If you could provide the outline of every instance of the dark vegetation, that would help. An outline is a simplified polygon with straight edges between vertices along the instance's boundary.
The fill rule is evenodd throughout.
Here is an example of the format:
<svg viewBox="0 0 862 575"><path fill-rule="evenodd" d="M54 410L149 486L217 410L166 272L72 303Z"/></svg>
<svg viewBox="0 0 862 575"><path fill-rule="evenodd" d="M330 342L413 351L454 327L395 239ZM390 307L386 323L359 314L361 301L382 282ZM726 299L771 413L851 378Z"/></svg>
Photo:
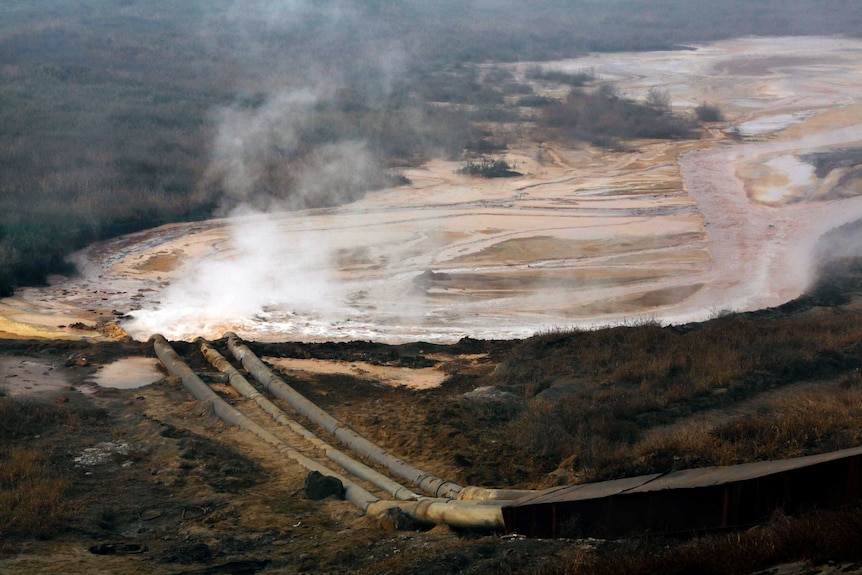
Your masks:
<svg viewBox="0 0 862 575"><path fill-rule="evenodd" d="M251 194L286 199L304 185L303 170L333 157L331 144L362 141L376 162L361 181L338 181L351 196L388 181L381 169L416 163L436 153L457 159L465 149L482 155L506 149L504 138L489 131L486 123L518 121L520 108L542 107L546 123L562 118L562 135L610 145L625 137L685 137L692 127L664 113L603 94L575 91L562 104L549 101L503 71L481 75L469 62L555 59L598 50L644 50L747 34L858 34L862 8L839 1L791 0L777 11L768 3L666 0L658 3L632 3L622 0L573 6L541 1L494 3L493 11L482 3L362 2L300 4L166 1L159 4L102 0L51 0L36 3L12 0L0 7L0 250L0 296L10 294L15 285L41 283L50 272L72 272L65 256L88 242L175 220L204 218L238 201L230 174L213 166L219 142L227 127L257 126L256 140L246 139L245 153L264 142L267 153L245 167L252 173ZM296 122L267 117L281 93L312 93L314 98ZM590 81L591 72L564 74L533 69L540 81L579 86ZM346 196L304 197L302 205L334 203ZM227 117L248 121L228 126ZM513 109L506 98L522 98Z"/></svg>
<svg viewBox="0 0 862 575"><path fill-rule="evenodd" d="M459 173L487 178L499 178L514 177L523 175L513 169L515 167L502 158L497 158L483 157L476 160L469 160L459 171Z"/></svg>
<svg viewBox="0 0 862 575"><path fill-rule="evenodd" d="M669 107L660 96L653 96L656 101L643 104L620 97L610 86L605 85L593 92L574 88L564 101L545 106L540 124L547 130L569 140L586 141L602 146L612 145L621 140L637 138L682 139L696 136L696 125L691 121L672 114Z"/></svg>
<svg viewBox="0 0 862 575"><path fill-rule="evenodd" d="M695 114L699 121L704 122L720 122L724 120L724 117L721 111L717 106L704 103L699 105L695 109Z"/></svg>
<svg viewBox="0 0 862 575"><path fill-rule="evenodd" d="M582 87L597 78L594 70L583 70L575 72L567 72L556 70L547 70L539 66L533 66L525 72L526 79L537 80L568 85L575 87Z"/></svg>

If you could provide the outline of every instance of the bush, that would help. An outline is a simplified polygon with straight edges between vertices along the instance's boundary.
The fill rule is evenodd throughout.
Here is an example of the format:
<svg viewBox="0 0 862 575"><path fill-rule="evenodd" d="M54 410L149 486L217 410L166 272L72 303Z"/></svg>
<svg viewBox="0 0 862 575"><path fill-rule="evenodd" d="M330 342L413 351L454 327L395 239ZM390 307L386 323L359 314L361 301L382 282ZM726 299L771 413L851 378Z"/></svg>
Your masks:
<svg viewBox="0 0 862 575"><path fill-rule="evenodd" d="M724 116L717 106L704 103L695 108L695 112L696 116L699 121L708 123L715 122L720 122L724 121Z"/></svg>
<svg viewBox="0 0 862 575"><path fill-rule="evenodd" d="M496 159L484 157L477 161L468 161L463 167L458 170L458 173L474 176L478 176L486 178L504 178L521 176L522 174L513 170L514 166L510 165L507 161L501 158Z"/></svg>
<svg viewBox="0 0 862 575"><path fill-rule="evenodd" d="M545 106L540 123L545 128L559 133L563 137L578 141L588 141L598 145L615 145L617 139L647 138L670 139L690 138L696 135L693 123L670 113L666 106L658 105L665 101L661 93L655 92L650 104L637 103L620 97L611 87L605 86L594 92L572 89L565 101Z"/></svg>
<svg viewBox="0 0 862 575"><path fill-rule="evenodd" d="M530 80L535 80L567 85L577 87L584 86L596 78L595 71L591 69L572 72L567 72L556 70L547 70L539 66L532 66L525 71L525 77Z"/></svg>

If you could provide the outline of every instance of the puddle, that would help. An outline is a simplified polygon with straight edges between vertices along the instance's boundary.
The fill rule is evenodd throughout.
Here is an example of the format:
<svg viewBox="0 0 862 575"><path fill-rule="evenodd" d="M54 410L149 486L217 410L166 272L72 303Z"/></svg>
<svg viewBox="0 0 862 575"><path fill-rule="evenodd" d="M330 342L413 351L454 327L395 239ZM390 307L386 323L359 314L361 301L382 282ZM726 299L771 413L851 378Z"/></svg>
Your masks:
<svg viewBox="0 0 862 575"><path fill-rule="evenodd" d="M104 366L94 376L94 381L98 386L119 389L134 389L151 384L163 378L163 374L157 369L158 361L150 358L135 357L123 359Z"/></svg>
<svg viewBox="0 0 862 575"><path fill-rule="evenodd" d="M36 394L68 390L70 383L62 366L48 360L32 357L15 356L0 358L0 392L4 395L15 397L31 396Z"/></svg>

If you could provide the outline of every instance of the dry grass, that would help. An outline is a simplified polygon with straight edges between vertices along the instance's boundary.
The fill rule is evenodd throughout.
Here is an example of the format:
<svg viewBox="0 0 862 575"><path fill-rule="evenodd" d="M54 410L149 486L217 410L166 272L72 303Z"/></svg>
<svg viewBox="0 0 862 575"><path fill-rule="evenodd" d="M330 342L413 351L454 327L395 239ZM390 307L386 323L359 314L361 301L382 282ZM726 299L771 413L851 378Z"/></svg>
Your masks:
<svg viewBox="0 0 862 575"><path fill-rule="evenodd" d="M57 439L68 437L70 433L85 427L100 426L107 416L101 411L73 409L68 406L31 401L18 401L4 396L0 401L0 536L6 543L19 539L52 537L81 511L69 497L72 480L64 466L58 463L60 453L64 453L62 442Z"/></svg>
<svg viewBox="0 0 862 575"><path fill-rule="evenodd" d="M530 401L526 409L506 424L509 437L527 458L539 463L537 472L548 473L564 461L570 479L595 480L709 464L727 464L777 457L788 457L861 444L862 434L856 430L862 413L858 368L862 363L862 325L855 314L823 311L780 319L739 316L724 317L683 331L650 324L595 331L552 332L539 335L520 343L493 376L494 384L520 389ZM797 382L842 377L842 384L769 406L756 416L710 428L693 428L658 439L646 432L701 411L738 404L765 391ZM560 385L568 386L569 392L551 402L543 400L542 391Z"/></svg>
<svg viewBox="0 0 862 575"><path fill-rule="evenodd" d="M58 475L45 460L43 453L32 449L11 447L0 449L0 535L4 538L47 538L57 533L68 520L78 513L78 508L66 497L71 484L70 479Z"/></svg>
<svg viewBox="0 0 862 575"><path fill-rule="evenodd" d="M826 452L862 445L862 390L832 387L774 399L751 413L717 424L695 420L664 433L660 432L628 445L618 445L605 451L594 459L585 474L593 479L599 479L659 472L703 466L726 465L780 458L787 458Z"/></svg>
<svg viewBox="0 0 862 575"><path fill-rule="evenodd" d="M713 575L741 575L786 562L806 561L816 565L832 561L857 561L862 559L862 548L857 543L862 540L862 509L853 508L839 511L816 512L800 518L776 515L768 525L751 529L744 532L708 536L683 542L670 540L648 539L629 541L607 547L603 552L583 551L578 553L564 570L557 569L545 571L545 575L556 574L574 575L578 574L605 575L625 573L631 575L661 573L667 575L699 573Z"/></svg>

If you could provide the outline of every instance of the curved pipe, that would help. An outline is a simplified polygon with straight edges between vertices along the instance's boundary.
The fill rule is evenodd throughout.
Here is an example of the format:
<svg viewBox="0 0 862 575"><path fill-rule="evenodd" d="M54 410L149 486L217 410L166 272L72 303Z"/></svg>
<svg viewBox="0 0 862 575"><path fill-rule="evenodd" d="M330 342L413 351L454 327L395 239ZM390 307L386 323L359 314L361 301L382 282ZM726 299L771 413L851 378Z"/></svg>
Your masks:
<svg viewBox="0 0 862 575"><path fill-rule="evenodd" d="M424 522L447 525L451 527L469 529L480 529L498 531L505 531L502 509L506 502L482 503L424 498L418 501L396 502L381 501L370 505L367 512L376 516L381 515L391 508L397 508L414 518Z"/></svg>
<svg viewBox="0 0 862 575"><path fill-rule="evenodd" d="M393 456L380 447L366 439L325 412L285 383L275 374L243 344L234 333L226 333L228 347L234 356L261 384L268 391L286 402L295 410L331 434L353 451L386 468L394 475L410 482L435 497L457 499L459 492L463 489L460 485L430 473L424 472Z"/></svg>
<svg viewBox="0 0 862 575"><path fill-rule="evenodd" d="M392 508L398 508L418 521L428 523L441 523L454 527L480 529L505 530L501 503L487 504L426 498L415 501L383 501L360 486L299 453L224 401L198 377L176 353L164 337L157 334L151 338L156 354L171 374L181 377L184 387L199 401L211 405L214 413L225 421L252 432L306 469L337 477L345 487L345 498L364 512L377 516Z"/></svg>
<svg viewBox="0 0 862 575"><path fill-rule="evenodd" d="M253 386L246 379L229 361L207 342L201 338L198 341L201 351L210 363L221 372L227 375L229 383L243 396L253 400L278 423L286 426L312 444L315 448L320 450L331 460L338 464L349 473L372 484L378 488L401 500L418 500L421 496L335 448L322 440L296 421L288 417L281 409L264 396Z"/></svg>

